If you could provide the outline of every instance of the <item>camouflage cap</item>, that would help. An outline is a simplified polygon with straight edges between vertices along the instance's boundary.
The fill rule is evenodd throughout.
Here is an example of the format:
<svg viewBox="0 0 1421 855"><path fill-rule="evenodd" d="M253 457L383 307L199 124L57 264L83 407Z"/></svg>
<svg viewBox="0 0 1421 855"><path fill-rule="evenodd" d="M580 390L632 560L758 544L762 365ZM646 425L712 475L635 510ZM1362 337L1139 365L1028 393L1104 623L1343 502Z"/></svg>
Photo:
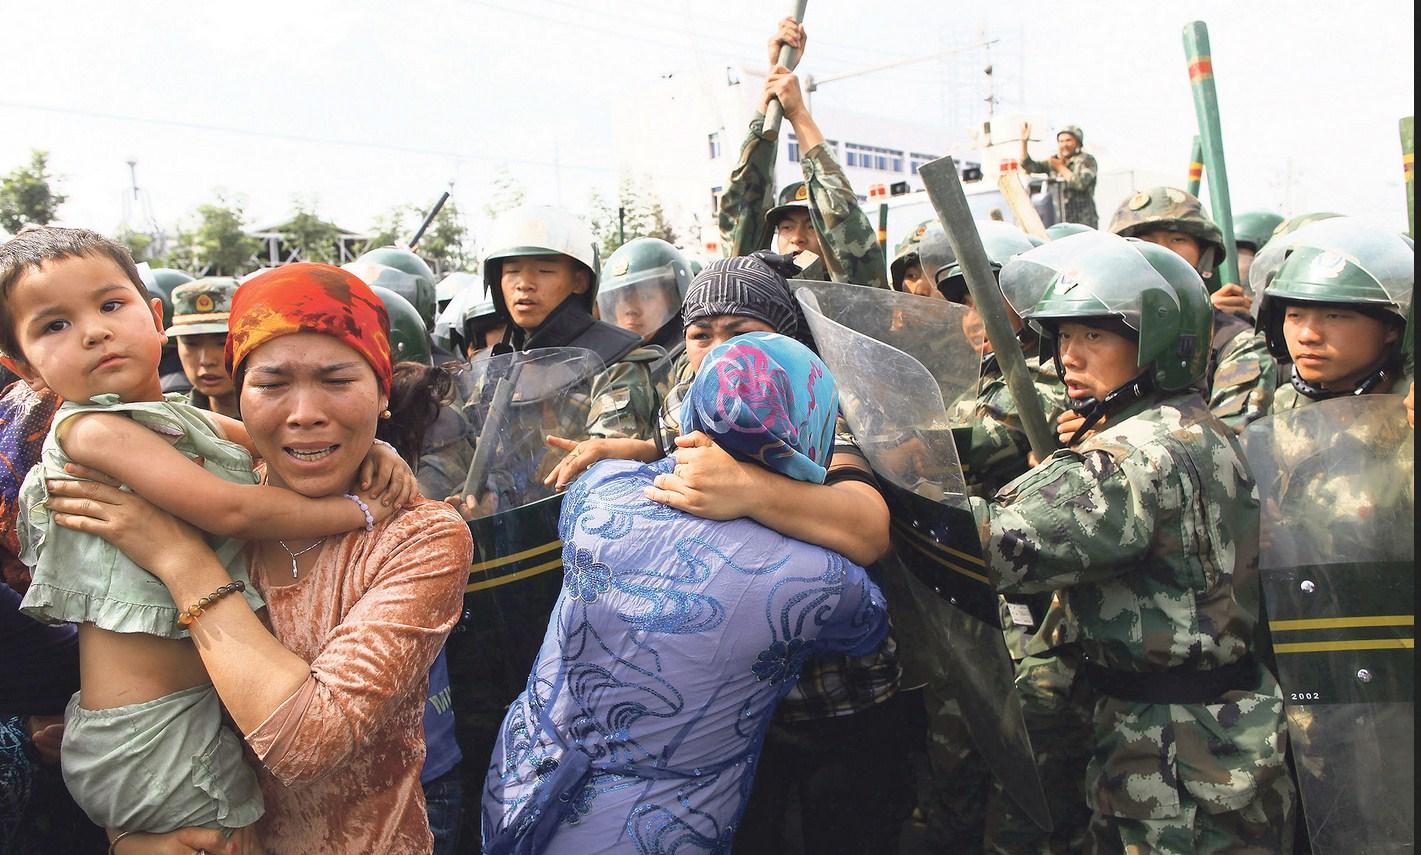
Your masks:
<svg viewBox="0 0 1421 855"><path fill-rule="evenodd" d="M1224 255L1222 232L1205 211L1199 199L1186 191L1172 187L1159 186L1136 193L1124 201L1113 216L1108 231L1123 237L1134 237L1158 229L1167 229L1188 234L1201 242L1206 250L1213 249L1213 259L1216 263Z"/></svg>
<svg viewBox="0 0 1421 855"><path fill-rule="evenodd" d="M238 286L237 279L229 277L206 277L179 286L172 291L173 312L172 325L165 331L168 336L177 336L227 333L233 298Z"/></svg>
<svg viewBox="0 0 1421 855"><path fill-rule="evenodd" d="M1064 133L1073 136L1077 141L1077 146L1084 147L1084 135L1082 130L1079 126L1071 125L1067 125L1060 128L1057 133L1057 136Z"/></svg>
<svg viewBox="0 0 1421 855"><path fill-rule="evenodd" d="M808 210L808 189L805 183L801 181L792 183L781 190L777 206L769 210L766 214L766 224L772 229L790 212L798 210Z"/></svg>
<svg viewBox="0 0 1421 855"><path fill-rule="evenodd" d="M923 238L929 226L937 221L934 219L928 219L919 224L905 236L896 248L890 267L891 280L895 290L901 290L902 284L906 270L911 264L919 262L919 248Z"/></svg>

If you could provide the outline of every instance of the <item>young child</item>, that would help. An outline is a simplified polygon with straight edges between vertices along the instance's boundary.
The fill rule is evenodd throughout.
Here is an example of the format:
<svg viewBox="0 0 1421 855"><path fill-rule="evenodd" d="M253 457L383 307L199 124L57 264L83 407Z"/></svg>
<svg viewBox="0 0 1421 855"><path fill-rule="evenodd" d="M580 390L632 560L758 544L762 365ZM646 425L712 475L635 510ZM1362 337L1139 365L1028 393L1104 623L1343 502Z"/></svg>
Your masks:
<svg viewBox="0 0 1421 855"><path fill-rule="evenodd" d="M79 624L81 687L66 709L61 761L66 785L93 821L112 831L160 833L187 826L234 829L254 823L264 810L254 773L243 763L240 739L223 724L220 703L184 625L202 616L196 604L175 604L161 583L98 537L58 526L48 517L46 479L73 477L72 463L107 473L155 505L214 534L215 548L253 608L263 606L250 581L239 538L320 539L383 519L392 509L377 497L403 493L413 479L393 469L397 454L376 446L361 470L361 483L378 485L361 496L307 498L290 491L256 484L249 438L239 422L199 410L179 396L163 397L157 369L164 341L161 302L149 297L126 248L85 229L44 228L19 235L0 248L0 359L36 389L49 389L66 401L56 414L38 464L27 476L20 495L22 557L35 571L21 609L40 620Z"/></svg>

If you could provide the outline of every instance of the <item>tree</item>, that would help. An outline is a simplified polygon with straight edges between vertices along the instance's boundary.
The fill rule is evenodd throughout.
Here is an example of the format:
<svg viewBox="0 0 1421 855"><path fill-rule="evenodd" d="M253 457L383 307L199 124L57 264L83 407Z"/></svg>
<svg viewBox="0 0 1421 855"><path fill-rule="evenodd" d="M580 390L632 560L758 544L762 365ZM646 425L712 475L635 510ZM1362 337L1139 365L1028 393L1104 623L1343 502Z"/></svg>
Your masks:
<svg viewBox="0 0 1421 855"><path fill-rule="evenodd" d="M153 235L137 231L125 226L115 235L115 239L127 247L135 262L140 262L149 259L149 251L153 244L155 239Z"/></svg>
<svg viewBox="0 0 1421 855"><path fill-rule="evenodd" d="M521 184L514 178L505 165L500 167L492 182L492 186L484 210L489 220L496 220L499 214L522 205L525 199L525 194Z"/></svg>
<svg viewBox="0 0 1421 855"><path fill-rule="evenodd" d="M261 245L259 240L247 234L244 229L245 217L243 202L229 199L219 194L215 202L199 206L191 216L195 220L190 227L179 229L172 248L166 259L167 265L199 275L228 276L239 276L251 270L255 263L254 257Z"/></svg>
<svg viewBox="0 0 1421 855"><path fill-rule="evenodd" d="M407 226L412 206L404 205L392 209L384 215L377 217L370 230L370 237L363 246L361 252L363 253L379 247L397 245L406 240L410 232Z"/></svg>
<svg viewBox="0 0 1421 855"><path fill-rule="evenodd" d="M65 195L58 193L54 186L61 180L48 171L48 153L41 150L31 150L29 165L18 167L0 179L0 227L13 234L27 224L48 225L57 218L57 209L68 199Z"/></svg>
<svg viewBox="0 0 1421 855"><path fill-rule="evenodd" d="M294 251L298 260L331 264L338 263L340 256L340 230L335 226L321 220L315 211L313 200L293 199L296 215L281 228L281 237L287 251Z"/></svg>
<svg viewBox="0 0 1421 855"><path fill-rule="evenodd" d="M471 266L470 248L464 247L469 233L456 203L451 198L443 206L417 244L417 253L428 262L437 274L467 269Z"/></svg>
<svg viewBox="0 0 1421 855"><path fill-rule="evenodd" d="M618 247L618 225L616 212L612 210L601 193L594 189L589 196L588 201L584 209L586 213L586 223L596 239L601 257L605 258Z"/></svg>

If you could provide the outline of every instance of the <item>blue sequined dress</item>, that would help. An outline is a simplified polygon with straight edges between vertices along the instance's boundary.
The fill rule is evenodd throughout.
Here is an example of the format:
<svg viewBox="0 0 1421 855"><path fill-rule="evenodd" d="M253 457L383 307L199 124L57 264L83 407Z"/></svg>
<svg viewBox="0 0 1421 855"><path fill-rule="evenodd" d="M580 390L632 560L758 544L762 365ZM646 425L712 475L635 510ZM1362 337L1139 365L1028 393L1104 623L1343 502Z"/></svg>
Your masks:
<svg viewBox="0 0 1421 855"><path fill-rule="evenodd" d="M484 853L587 855L594 853L728 853L752 785L763 736L778 703L794 684L807 657L829 653L867 654L879 646L889 626L882 594L863 569L829 550L790 539L746 518L723 522L701 519L645 499L641 491L676 462L669 458L652 465L604 460L577 480L566 496L560 520L565 578L528 686L509 709L490 763L482 802Z"/></svg>

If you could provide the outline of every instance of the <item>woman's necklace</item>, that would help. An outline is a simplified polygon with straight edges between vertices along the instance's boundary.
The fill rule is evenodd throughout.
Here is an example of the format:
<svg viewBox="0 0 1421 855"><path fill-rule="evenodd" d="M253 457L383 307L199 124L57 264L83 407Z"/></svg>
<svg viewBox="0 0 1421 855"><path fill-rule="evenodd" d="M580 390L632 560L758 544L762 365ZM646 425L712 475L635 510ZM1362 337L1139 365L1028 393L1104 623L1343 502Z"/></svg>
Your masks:
<svg viewBox="0 0 1421 855"><path fill-rule="evenodd" d="M309 552L323 544L327 537L322 537L310 545L298 551L293 552L281 539L277 541L291 559L291 572L293 580L297 578L298 570L297 558Z"/></svg>

